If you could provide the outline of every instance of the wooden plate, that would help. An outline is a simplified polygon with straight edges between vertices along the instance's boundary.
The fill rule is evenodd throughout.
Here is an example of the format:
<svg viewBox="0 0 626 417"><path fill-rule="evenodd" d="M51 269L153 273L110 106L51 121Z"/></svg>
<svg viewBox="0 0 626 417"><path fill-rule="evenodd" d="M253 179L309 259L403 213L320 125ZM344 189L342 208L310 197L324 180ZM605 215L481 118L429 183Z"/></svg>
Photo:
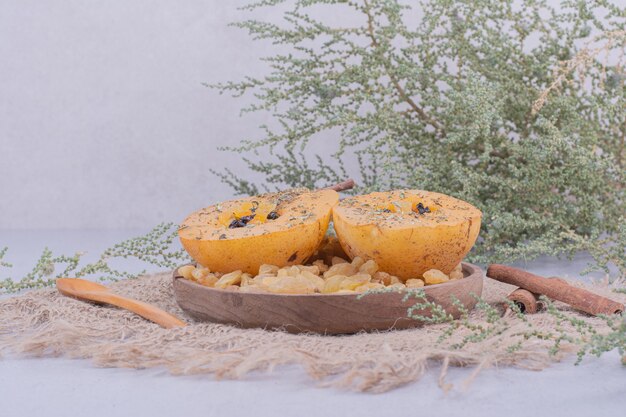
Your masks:
<svg viewBox="0 0 626 417"><path fill-rule="evenodd" d="M406 291L368 294L359 298L359 294L301 294L243 293L210 288L182 278L176 269L173 274L173 287L176 300L182 309L196 320L230 324L246 328L284 329L292 333L311 332L326 334L346 334L366 331L410 328L420 326L423 322L407 317L407 309L415 304L417 300L413 298L403 301ZM455 296L467 310L471 310L477 302L476 296L481 296L483 284L483 272L479 267L463 262L464 279L424 287L424 292L428 301L436 303L457 319L461 312L452 304ZM430 316L430 310L418 312L423 316Z"/></svg>

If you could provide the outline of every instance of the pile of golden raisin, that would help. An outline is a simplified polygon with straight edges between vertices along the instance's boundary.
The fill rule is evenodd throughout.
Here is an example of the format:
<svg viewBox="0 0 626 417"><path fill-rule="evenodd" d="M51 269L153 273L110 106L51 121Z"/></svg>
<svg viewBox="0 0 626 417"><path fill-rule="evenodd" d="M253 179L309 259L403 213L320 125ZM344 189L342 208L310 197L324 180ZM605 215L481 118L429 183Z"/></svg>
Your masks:
<svg viewBox="0 0 626 417"><path fill-rule="evenodd" d="M179 274L183 277L205 286L226 290L245 292L262 292L288 294L310 294L317 293L328 294L332 293L337 294L360 293L372 290L387 288L403 289L408 288L417 288L463 278L461 263L448 275L439 270L433 269L426 271L422 277L408 280L404 283L397 277L381 271L375 261L371 260L366 261L356 256L350 263L343 258L335 256L331 260L330 265L319 259L308 265L296 265L280 268L274 265L261 265L256 277L238 270L224 274L211 272L208 268L189 265L179 268Z"/></svg>

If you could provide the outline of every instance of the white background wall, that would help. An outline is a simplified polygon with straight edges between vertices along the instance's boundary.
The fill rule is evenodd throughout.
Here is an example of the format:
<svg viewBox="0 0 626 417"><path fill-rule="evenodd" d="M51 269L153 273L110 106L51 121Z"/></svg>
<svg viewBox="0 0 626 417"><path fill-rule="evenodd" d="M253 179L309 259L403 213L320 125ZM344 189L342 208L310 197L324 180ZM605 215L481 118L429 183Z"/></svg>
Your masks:
<svg viewBox="0 0 626 417"><path fill-rule="evenodd" d="M147 228L161 221L180 221L189 211L232 196L232 191L208 172L208 168L243 167L237 155L215 151L219 145L234 144L245 138L258 138L262 134L256 127L267 121L264 115L238 116L244 100L221 96L201 84L238 79L247 74L262 72L265 67L257 58L272 53L269 43L253 42L245 32L226 25L247 16L236 7L249 2L245 0L0 0L0 229L41 228ZM255 16L267 18L265 10ZM344 16L331 16L337 21Z"/></svg>
<svg viewBox="0 0 626 417"><path fill-rule="evenodd" d="M179 221L190 211L231 195L232 191L207 172L210 167L240 166L237 155L216 152L218 145L233 144L243 138L259 137L257 126L264 121L262 116L238 117L242 101L219 95L201 84L240 78L261 66L257 59L263 55L263 45L251 42L245 32L226 25L244 16L236 7L246 1L201 0L161 1L139 0L0 0L0 228L113 228L148 227L165 220Z"/></svg>

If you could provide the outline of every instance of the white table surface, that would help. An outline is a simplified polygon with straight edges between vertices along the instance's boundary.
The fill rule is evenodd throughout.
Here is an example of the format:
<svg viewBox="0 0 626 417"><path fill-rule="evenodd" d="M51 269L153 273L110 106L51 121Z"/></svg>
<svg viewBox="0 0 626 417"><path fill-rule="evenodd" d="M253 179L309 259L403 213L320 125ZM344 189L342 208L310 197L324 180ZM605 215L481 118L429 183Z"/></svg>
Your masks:
<svg viewBox="0 0 626 417"><path fill-rule="evenodd" d="M456 385L454 390L445 395L437 386L439 366L435 362L422 380L387 393L375 395L321 388L297 367L280 368L270 375L256 374L243 381L218 381L206 376L171 376L162 370L95 369L88 360L72 360L60 358L26 359L7 357L0 359L0 416L152 416L272 416L277 415L322 416L459 416L488 416L547 415L552 412L555 416L623 416L626 412L626 367L621 366L616 351L597 359L589 357L580 365L574 366L572 360L557 364L544 371L536 372L505 368L484 370L467 390L463 388L463 381L470 376L471 370L454 368L449 372L448 380ZM56 251L72 254L75 250L86 250L94 257L107 246L141 231L6 231L0 231L0 247L10 246L6 259L14 264L15 276L27 272L45 245ZM527 269L547 276L554 275L577 278L587 259L582 255L572 262L544 259L522 265ZM0 269L0 277L5 277L6 271Z"/></svg>

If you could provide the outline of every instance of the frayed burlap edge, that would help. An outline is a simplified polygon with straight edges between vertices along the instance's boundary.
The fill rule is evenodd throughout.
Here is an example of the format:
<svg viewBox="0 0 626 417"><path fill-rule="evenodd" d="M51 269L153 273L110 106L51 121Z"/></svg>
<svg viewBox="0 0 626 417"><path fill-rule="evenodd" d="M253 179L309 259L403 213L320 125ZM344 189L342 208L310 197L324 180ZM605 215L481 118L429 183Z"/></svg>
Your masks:
<svg viewBox="0 0 626 417"><path fill-rule="evenodd" d="M182 318L190 324L187 328L164 329L133 314L113 307L99 306L62 296L52 289L38 290L14 297L0 300L0 353L32 357L60 356L89 359L100 367L143 368L163 367L175 375L208 374L218 378L243 379L252 372L259 371L268 373L279 366L298 365L322 385L371 392L384 392L420 379L429 367L438 366L440 370L439 385L446 391L452 388L446 377L449 366L466 366L474 368L465 385L469 384L481 370L494 365L540 370L578 349L573 344L564 342L556 355L549 352L555 341L532 338L526 341L524 335L533 330L548 334L555 329L555 316L545 313L526 316L526 322L511 314L505 314L495 329L483 312L475 311L469 316L473 325L492 330L485 338L474 338L472 330L462 327L441 340L448 325L431 325L409 330L368 333L344 336L298 335L259 329L243 329L212 323L197 323L185 315L176 304L172 293L170 273L162 273L112 284L116 292L156 305ZM486 278L483 298L491 304L498 306L513 287ZM564 306L558 306L564 314L573 315L593 325L599 333L609 330L604 320L577 313ZM604 284L592 286L592 290L623 302L626 296L614 293ZM562 328L576 338L576 331L561 323ZM459 348L468 337L473 339Z"/></svg>

